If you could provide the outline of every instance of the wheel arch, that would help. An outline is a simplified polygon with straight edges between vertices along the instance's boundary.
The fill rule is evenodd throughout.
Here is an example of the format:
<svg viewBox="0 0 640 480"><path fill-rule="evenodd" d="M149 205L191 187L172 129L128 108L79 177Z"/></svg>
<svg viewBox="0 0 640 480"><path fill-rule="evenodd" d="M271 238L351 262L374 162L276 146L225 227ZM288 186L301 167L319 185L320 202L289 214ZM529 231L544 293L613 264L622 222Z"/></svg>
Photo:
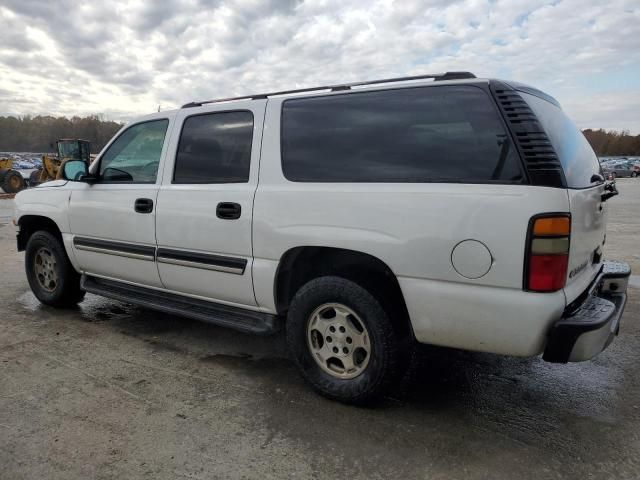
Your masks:
<svg viewBox="0 0 640 480"><path fill-rule="evenodd" d="M17 238L17 243L18 251L24 251L28 242L30 237L36 232L42 230L46 231L50 233L60 240L61 244L63 244L62 234L60 228L55 221L48 217L39 215L22 215L18 221L19 232Z"/></svg>
<svg viewBox="0 0 640 480"><path fill-rule="evenodd" d="M389 266L376 256L360 251L339 248L319 246L297 246L288 250L282 255L276 272L274 286L274 298L277 313L284 315L288 310L290 303L298 289L310 280L322 276L339 276L355 282L362 286L380 300L383 306L394 319L394 323L401 327L402 331L413 336L413 332L407 308L401 288L396 276Z"/></svg>

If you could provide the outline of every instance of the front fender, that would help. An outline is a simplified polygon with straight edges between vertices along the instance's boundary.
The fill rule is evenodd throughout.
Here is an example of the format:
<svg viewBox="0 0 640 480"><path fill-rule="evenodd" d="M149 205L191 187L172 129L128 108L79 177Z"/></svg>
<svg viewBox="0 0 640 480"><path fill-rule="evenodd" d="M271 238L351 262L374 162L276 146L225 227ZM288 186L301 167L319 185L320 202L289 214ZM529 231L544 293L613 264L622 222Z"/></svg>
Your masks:
<svg viewBox="0 0 640 480"><path fill-rule="evenodd" d="M69 233L70 229L68 215L68 209L71 190L63 187L52 188L42 187L24 190L18 193L15 198L15 206L14 217L15 221L19 226L26 216L44 217L54 222L57 226L61 233Z"/></svg>

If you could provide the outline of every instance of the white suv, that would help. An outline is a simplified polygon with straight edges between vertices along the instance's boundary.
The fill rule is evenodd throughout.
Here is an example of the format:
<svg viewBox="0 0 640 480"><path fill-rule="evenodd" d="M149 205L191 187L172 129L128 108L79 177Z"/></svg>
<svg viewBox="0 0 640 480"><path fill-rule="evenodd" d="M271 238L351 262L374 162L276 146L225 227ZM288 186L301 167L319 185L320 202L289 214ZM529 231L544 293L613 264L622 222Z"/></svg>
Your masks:
<svg viewBox="0 0 640 480"><path fill-rule="evenodd" d="M26 250L26 273L33 292L45 305L64 306L82 301L84 291L253 333L270 333L284 325L291 354L306 379L325 396L358 404L387 392L406 367L413 342L519 356L542 355L552 362L588 360L602 351L615 336L626 299L628 264L602 261L608 198L617 193L613 184L605 183L595 153L552 97L525 85L477 77L463 71L443 74L324 87L187 104L179 110L150 114L121 129L89 168L77 161L64 164L65 178L22 192L16 197L19 250Z"/></svg>

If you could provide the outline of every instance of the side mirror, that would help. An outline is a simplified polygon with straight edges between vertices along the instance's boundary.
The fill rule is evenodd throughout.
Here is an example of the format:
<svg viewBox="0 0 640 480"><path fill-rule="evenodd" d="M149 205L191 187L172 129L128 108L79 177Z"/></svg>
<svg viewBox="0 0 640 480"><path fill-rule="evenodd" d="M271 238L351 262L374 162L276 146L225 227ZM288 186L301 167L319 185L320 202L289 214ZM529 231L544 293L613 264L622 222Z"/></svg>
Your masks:
<svg viewBox="0 0 640 480"><path fill-rule="evenodd" d="M89 177L88 168L86 162L78 160L69 160L63 164L62 169L62 176L65 180L74 181L83 181L83 177Z"/></svg>

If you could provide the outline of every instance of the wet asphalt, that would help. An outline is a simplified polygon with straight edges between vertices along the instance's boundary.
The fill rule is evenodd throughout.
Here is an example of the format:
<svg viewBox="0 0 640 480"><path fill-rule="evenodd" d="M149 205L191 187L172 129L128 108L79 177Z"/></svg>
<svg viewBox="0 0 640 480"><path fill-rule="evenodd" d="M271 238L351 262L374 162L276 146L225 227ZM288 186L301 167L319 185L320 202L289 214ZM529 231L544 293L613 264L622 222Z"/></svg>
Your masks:
<svg viewBox="0 0 640 480"><path fill-rule="evenodd" d="M539 358L523 359L429 347L419 347L412 366L397 391L374 408L350 407L323 399L307 387L286 357L283 336L255 337L89 295L77 309L60 311L40 305L29 291L23 270L23 254L16 253L13 226L6 224L13 201L0 201L0 479L117 479L136 478L165 479L317 478L540 479L640 479L640 277L634 276L619 338L593 361L566 365L547 364ZM640 274L640 180L619 180L621 195L611 201L606 256L627 261Z"/></svg>

